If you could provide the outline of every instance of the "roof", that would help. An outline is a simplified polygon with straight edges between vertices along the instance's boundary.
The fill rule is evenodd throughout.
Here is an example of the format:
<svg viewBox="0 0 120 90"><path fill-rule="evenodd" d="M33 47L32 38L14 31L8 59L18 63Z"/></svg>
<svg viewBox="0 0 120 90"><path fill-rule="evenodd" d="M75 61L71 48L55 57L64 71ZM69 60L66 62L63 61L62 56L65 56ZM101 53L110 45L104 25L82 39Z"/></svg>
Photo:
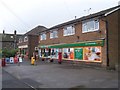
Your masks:
<svg viewBox="0 0 120 90"><path fill-rule="evenodd" d="M39 35L40 32L46 30L47 30L47 28L43 26L38 26L36 27L24 34L25 35Z"/></svg>
<svg viewBox="0 0 120 90"><path fill-rule="evenodd" d="M100 16L102 16L111 11L112 10L116 9L116 8L120 7L120 5L113 7L106 10L103 10L99 12L93 14L87 15L89 16L84 16L80 18L69 21L61 24L59 24L48 29L49 30L61 27L67 25L73 24L77 22L83 21L88 19Z"/></svg>

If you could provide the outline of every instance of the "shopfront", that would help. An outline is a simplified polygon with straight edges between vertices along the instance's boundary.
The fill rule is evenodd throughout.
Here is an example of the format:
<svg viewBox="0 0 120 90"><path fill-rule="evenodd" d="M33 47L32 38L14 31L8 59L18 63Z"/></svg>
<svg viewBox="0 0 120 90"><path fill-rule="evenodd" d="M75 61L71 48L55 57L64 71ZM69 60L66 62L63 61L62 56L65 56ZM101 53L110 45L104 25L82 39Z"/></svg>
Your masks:
<svg viewBox="0 0 120 90"><path fill-rule="evenodd" d="M49 58L51 57L55 59L58 59L58 54L61 50L62 52L62 60L72 60L81 61L96 62L101 62L102 60L102 48L104 45L104 40L98 40L96 41L92 41L82 42L67 44L60 44L54 45L40 46L39 49L40 47L39 51L39 55L43 58Z"/></svg>

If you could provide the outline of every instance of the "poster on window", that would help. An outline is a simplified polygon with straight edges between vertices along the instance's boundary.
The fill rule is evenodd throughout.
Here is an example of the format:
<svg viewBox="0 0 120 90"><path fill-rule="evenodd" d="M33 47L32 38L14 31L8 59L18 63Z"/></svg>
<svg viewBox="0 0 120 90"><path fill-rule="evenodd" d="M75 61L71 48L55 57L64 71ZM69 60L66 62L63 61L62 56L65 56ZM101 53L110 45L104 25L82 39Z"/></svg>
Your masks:
<svg viewBox="0 0 120 90"><path fill-rule="evenodd" d="M51 57L54 58L58 59L58 55L59 49L55 48L51 49Z"/></svg>
<svg viewBox="0 0 120 90"><path fill-rule="evenodd" d="M98 61L101 61L101 47L84 47L84 60Z"/></svg>
<svg viewBox="0 0 120 90"><path fill-rule="evenodd" d="M72 48L63 48L63 58L66 59L74 59L74 49Z"/></svg>
<svg viewBox="0 0 120 90"><path fill-rule="evenodd" d="M82 60L83 60L83 48L75 48L74 51L75 55L75 59Z"/></svg>

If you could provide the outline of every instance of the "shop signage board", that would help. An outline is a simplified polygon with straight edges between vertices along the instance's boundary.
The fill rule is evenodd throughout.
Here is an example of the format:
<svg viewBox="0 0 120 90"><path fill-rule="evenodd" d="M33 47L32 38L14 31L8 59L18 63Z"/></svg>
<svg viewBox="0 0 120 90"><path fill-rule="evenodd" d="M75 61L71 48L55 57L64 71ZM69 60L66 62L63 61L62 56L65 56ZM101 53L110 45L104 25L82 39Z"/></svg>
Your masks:
<svg viewBox="0 0 120 90"><path fill-rule="evenodd" d="M98 41L94 41L82 42L77 43L65 44L53 45L45 46L47 45L41 46L39 47L42 48L63 48L74 47L78 47L91 46L104 46L104 40L96 40Z"/></svg>

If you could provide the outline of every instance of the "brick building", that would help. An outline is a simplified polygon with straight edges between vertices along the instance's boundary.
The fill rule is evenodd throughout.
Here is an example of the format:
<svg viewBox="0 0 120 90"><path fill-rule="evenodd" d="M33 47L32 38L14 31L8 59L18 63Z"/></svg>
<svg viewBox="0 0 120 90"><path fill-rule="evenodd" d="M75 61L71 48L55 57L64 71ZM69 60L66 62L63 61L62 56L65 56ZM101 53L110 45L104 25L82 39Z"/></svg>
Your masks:
<svg viewBox="0 0 120 90"><path fill-rule="evenodd" d="M118 66L118 54L117 56L118 50L118 25L118 18L119 14L120 6L116 6L106 10L101 11L97 13L91 14L87 16L82 17L77 19L57 25L46 30L40 33L39 38L39 53L42 58L49 58L52 56L56 61L58 58L58 54L61 50L62 52L62 60L67 62L68 61L75 61L82 64L94 65L98 66L107 67L114 69Z"/></svg>
<svg viewBox="0 0 120 90"><path fill-rule="evenodd" d="M9 34L5 33L4 29L3 31L4 32L0 34L0 39L1 37L0 41L0 45L1 49L9 49L7 50L15 49L19 46L17 44L19 40L19 36L20 37L23 35L21 34L17 34L15 30L14 33L15 34Z"/></svg>
<svg viewBox="0 0 120 90"><path fill-rule="evenodd" d="M38 45L39 37L39 33L42 31L46 30L47 28L43 26L38 26L34 28L33 29L26 33L22 36L19 38L18 47L20 49L20 53L26 55L26 53L29 57L30 58L35 50L35 47L39 46Z"/></svg>

